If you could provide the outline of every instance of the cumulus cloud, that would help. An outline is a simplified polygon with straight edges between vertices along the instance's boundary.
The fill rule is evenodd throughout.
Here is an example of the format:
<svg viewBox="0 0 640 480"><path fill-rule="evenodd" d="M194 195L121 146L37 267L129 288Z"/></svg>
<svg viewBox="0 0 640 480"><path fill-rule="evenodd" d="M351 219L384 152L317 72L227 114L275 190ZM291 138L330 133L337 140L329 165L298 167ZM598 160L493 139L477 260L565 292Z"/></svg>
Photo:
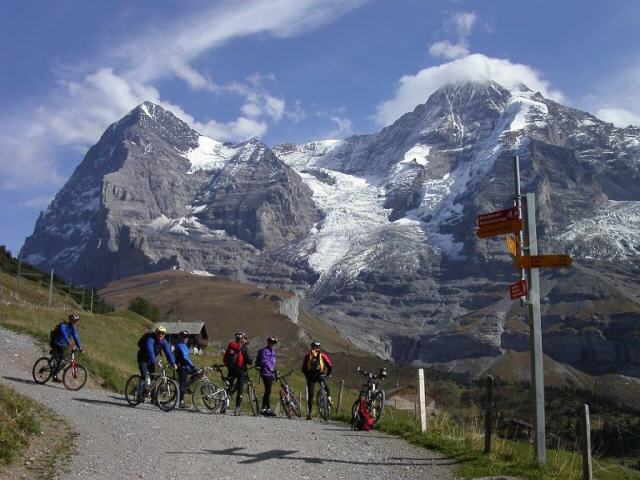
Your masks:
<svg viewBox="0 0 640 480"><path fill-rule="evenodd" d="M446 30L450 32L458 38L455 44L447 40L437 42L431 45L429 49L429 54L434 57L439 58L443 58L451 60L469 55L468 38L472 31L473 27L477 20L477 14L470 12L463 12L453 15L446 23Z"/></svg>
<svg viewBox="0 0 640 480"><path fill-rule="evenodd" d="M321 26L358 7L370 0L276 0L272 1L250 0L240 3L228 0L185 16L177 16L162 28L139 26L141 32L96 55L89 61L94 67L86 68L87 62L78 61L83 67L59 67L57 86L34 108L25 107L16 112L5 112L0 118L0 132L14 132L8 140L2 139L0 154L12 161L0 163L0 189L15 189L30 185L59 185L63 180L55 157L61 149L83 149L97 140L108 125L117 120L137 105L146 100L162 105L201 132L220 140L236 141L262 136L268 131L268 122L278 122L284 117L299 119L305 114L298 104L292 112L287 112L285 100L269 93L261 84L273 78L268 74L256 74L243 83L219 86L210 75L193 67L192 63L203 53L220 47L234 39L261 33L282 37L294 36ZM240 95L244 100L237 119L226 123L210 119L199 123L178 105L165 101L156 86L157 81L168 77L181 78L190 88L215 93Z"/></svg>
<svg viewBox="0 0 640 480"><path fill-rule="evenodd" d="M597 117L607 122L613 123L616 127L625 127L631 125L640 126L640 115L638 114L622 108L601 108L596 113L596 117Z"/></svg>
<svg viewBox="0 0 640 480"><path fill-rule="evenodd" d="M413 75L406 75L399 80L399 84L392 98L378 105L374 119L382 126L388 125L405 113L411 111L418 105L425 102L432 93L444 85L469 81L476 82L486 82L492 80L508 88L513 88L523 84L535 91L539 91L546 97L559 101L563 101L563 94L559 91L551 88L548 81L544 80L538 72L530 66L514 63L504 59L491 58L481 54L474 54L440 65L426 68Z"/></svg>
<svg viewBox="0 0 640 480"><path fill-rule="evenodd" d="M353 134L353 125L350 119L337 116L331 116L330 120L336 124L336 128L327 134L327 138L336 139L341 139Z"/></svg>

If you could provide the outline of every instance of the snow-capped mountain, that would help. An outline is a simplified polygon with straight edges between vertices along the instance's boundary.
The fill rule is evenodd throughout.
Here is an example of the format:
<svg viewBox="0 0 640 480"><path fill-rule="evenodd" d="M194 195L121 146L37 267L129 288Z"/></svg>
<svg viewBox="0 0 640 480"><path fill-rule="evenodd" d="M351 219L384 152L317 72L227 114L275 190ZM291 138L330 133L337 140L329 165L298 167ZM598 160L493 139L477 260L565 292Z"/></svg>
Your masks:
<svg viewBox="0 0 640 480"><path fill-rule="evenodd" d="M539 244L543 253L571 252L575 260L573 268L545 272L542 280L546 354L587 369L640 373L640 290L634 285L640 269L640 128L616 128L587 113L563 106L523 87L511 91L493 82L486 84L469 83L445 86L414 110L376 134L354 136L343 140L280 145L270 149L256 140L232 146L201 136L159 106L145 103L107 130L38 221L22 252L31 263L54 268L74 280L98 284L126 275L176 266L191 271L202 271L297 290L311 309L363 347L398 360L447 364L452 370L479 371L508 349L527 349L527 329L519 305L508 300L507 285L518 279L502 239L478 240L474 234L477 214L510 206L513 198L513 154L520 156L523 191L536 193Z"/></svg>

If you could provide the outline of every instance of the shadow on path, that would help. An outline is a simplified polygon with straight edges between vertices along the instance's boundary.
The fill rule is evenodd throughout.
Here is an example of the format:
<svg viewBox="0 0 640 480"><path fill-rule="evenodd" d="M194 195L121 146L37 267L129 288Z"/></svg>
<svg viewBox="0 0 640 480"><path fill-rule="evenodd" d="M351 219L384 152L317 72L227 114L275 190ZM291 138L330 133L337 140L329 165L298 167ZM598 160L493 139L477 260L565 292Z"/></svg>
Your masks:
<svg viewBox="0 0 640 480"><path fill-rule="evenodd" d="M197 452L166 452L167 454L180 455L209 455L232 456L245 459L238 462L240 464L250 464L270 460L279 460L302 461L309 464L314 464L321 465L326 463L358 465L365 466L383 466L420 467L442 465L451 465L461 463L463 460L448 457L438 458L420 458L420 459L396 457L389 460L394 461L370 461L344 460L333 458L307 457L303 456L294 456L299 452L292 450L281 450L277 449L256 453L244 452L245 447L231 447L231 448L220 450L213 450L207 449Z"/></svg>
<svg viewBox="0 0 640 480"><path fill-rule="evenodd" d="M120 407L133 408L133 407L129 405L125 400L118 402L106 400L101 400L85 398L74 397L73 400L85 403L93 404L97 405L114 406ZM139 404L142 405L144 404Z"/></svg>
<svg viewBox="0 0 640 480"><path fill-rule="evenodd" d="M15 377L7 376L3 376L4 379L15 382L30 385L40 385L45 386L51 388L57 388L53 385L51 385L47 383L43 384L39 384L33 380L29 379Z"/></svg>

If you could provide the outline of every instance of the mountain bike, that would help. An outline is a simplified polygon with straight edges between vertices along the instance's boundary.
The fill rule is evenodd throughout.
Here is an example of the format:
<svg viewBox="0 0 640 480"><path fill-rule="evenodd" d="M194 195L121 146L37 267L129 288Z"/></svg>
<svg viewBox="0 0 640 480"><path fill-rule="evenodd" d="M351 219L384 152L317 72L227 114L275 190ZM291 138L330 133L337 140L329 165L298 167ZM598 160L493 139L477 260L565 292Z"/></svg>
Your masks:
<svg viewBox="0 0 640 480"><path fill-rule="evenodd" d="M250 407L254 416L259 416L260 412L259 407L257 394L252 380L249 373L249 369L246 365L244 368L245 370L247 389ZM256 368L255 366L251 368Z"/></svg>
<svg viewBox="0 0 640 480"><path fill-rule="evenodd" d="M176 381L167 376L161 362L157 362L161 373L151 374L147 379L143 379L140 375L132 375L126 382L124 394L129 405L134 406L144 402L150 396L152 400L162 411L172 411L177 405L179 398L179 387Z"/></svg>
<svg viewBox="0 0 640 480"><path fill-rule="evenodd" d="M379 386L380 381L386 377L386 369L382 368L378 375L367 372L357 366L357 372L367 377L367 381L362 386L359 398L354 403L352 409L352 425L356 425L359 420L359 407L360 399L364 397L368 409L374 421L373 426L377 424L383 412L385 400L385 392Z"/></svg>
<svg viewBox="0 0 640 480"><path fill-rule="evenodd" d="M80 390L85 385L88 378L88 371L84 366L76 361L75 356L79 349L75 347L71 349L69 361L67 362L64 358L60 364L56 358L43 356L36 361L32 369L32 376L35 382L39 384L44 384L48 381L62 369L62 382L66 389L74 391Z"/></svg>
<svg viewBox="0 0 640 480"><path fill-rule="evenodd" d="M327 392L326 385L325 383L328 378L322 375L319 382L319 389L317 393L316 398L318 409L321 417L325 422L329 420L331 412L331 406Z"/></svg>
<svg viewBox="0 0 640 480"><path fill-rule="evenodd" d="M228 384L222 370L222 365L215 365L201 369L202 375L192 392L192 401L194 406L198 412L208 414L212 413L218 409L221 413L225 413L229 403L229 395L227 392ZM219 386L211 381L205 373L209 370L219 371L224 385Z"/></svg>
<svg viewBox="0 0 640 480"><path fill-rule="evenodd" d="M280 384L280 402L287 418L291 418L294 414L298 417L301 417L302 412L298 400L293 391L287 383L286 378L294 371L292 370L282 375L276 371L276 379Z"/></svg>

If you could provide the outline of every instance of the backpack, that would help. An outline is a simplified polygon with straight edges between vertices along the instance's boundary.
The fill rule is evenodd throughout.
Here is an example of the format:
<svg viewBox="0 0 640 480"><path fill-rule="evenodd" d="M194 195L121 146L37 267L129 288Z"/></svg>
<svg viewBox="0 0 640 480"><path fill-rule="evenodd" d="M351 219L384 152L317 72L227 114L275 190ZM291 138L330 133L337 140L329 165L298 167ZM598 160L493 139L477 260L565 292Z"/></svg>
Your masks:
<svg viewBox="0 0 640 480"><path fill-rule="evenodd" d="M365 397L361 395L358 401L358 406L354 414L352 421L352 429L355 430L369 431L372 430L374 423L374 419L369 410L367 405L367 401Z"/></svg>
<svg viewBox="0 0 640 480"><path fill-rule="evenodd" d="M144 349L147 341L150 336L154 334L151 332L147 332L141 336L137 343L139 349Z"/></svg>
<svg viewBox="0 0 640 480"><path fill-rule="evenodd" d="M224 362L226 367L230 370L236 370L244 366L244 355L242 351L241 346L235 342L230 343L224 356Z"/></svg>
<svg viewBox="0 0 640 480"><path fill-rule="evenodd" d="M55 341L59 334L61 327L64 322L60 322L50 333L50 343L52 343Z"/></svg>

